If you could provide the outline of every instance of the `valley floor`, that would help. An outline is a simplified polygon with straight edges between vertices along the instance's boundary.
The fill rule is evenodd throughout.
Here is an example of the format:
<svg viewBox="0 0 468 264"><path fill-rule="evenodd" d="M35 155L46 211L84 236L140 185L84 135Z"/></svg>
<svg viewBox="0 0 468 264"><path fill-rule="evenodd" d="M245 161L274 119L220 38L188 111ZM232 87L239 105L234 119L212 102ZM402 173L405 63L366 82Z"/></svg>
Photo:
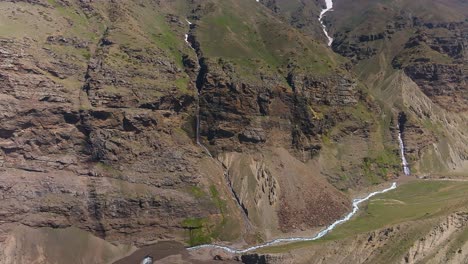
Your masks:
<svg viewBox="0 0 468 264"><path fill-rule="evenodd" d="M465 228L468 223L468 209L466 205L468 201L468 182L464 179L435 178L429 179L419 179L415 177L402 177L399 181L399 187L387 193L378 195L370 199L366 205L362 205L359 214L349 221L339 226L330 233L321 239L314 241L291 243L260 249L250 255L238 260L250 263L248 257L255 259L264 259L269 263L425 263L429 261L433 263L460 263L459 261L466 258L463 248L468 246L468 229ZM215 257L231 261L236 258L220 250L212 249L206 249L201 252L190 253L202 259L211 260ZM425 244L421 246L422 241L429 241ZM173 256L168 263L175 260ZM342 251L336 250L341 247Z"/></svg>
<svg viewBox="0 0 468 264"><path fill-rule="evenodd" d="M468 246L467 228L468 212L467 202L468 182L464 179L419 179L403 178L396 190L375 197L370 200L367 206L363 207L358 216L338 227L326 237L317 241L296 243L265 249L258 253L274 256L285 256L289 259L294 259L294 263L458 263L462 259L467 260L467 253L462 250ZM422 246L423 241L429 241ZM335 249L341 248L342 252Z"/></svg>
<svg viewBox="0 0 468 264"><path fill-rule="evenodd" d="M152 256L157 263L210 263L214 258L223 260L227 263L243 262L248 264L250 259L264 258L267 263L352 263L398 263L464 263L459 261L468 258L468 195L468 182L464 179L437 178L433 179L418 179L414 177L402 177L398 183L398 188L373 197L365 204L360 204L360 211L349 221L341 225L319 240L285 244L261 249L254 252L249 252L250 256L233 256L221 250L207 249L196 251L187 251L182 244L174 242L162 242L136 250L128 247L112 245L106 241L91 237L83 231L72 231L82 233L79 237L88 237L85 241L93 241L94 246L92 250L80 250L78 260L108 259L108 263L135 263L147 256ZM72 260L76 254L65 250L59 250L61 241L53 241L53 238L66 237L70 231L44 229L45 231L36 231L36 240L44 242L39 244L45 245L40 255L27 257L30 259L62 259ZM27 230L17 232L17 239L11 241L11 249L20 242L23 248L28 241L20 238L22 232L26 238ZM362 194L357 194L351 196L362 197Z"/></svg>

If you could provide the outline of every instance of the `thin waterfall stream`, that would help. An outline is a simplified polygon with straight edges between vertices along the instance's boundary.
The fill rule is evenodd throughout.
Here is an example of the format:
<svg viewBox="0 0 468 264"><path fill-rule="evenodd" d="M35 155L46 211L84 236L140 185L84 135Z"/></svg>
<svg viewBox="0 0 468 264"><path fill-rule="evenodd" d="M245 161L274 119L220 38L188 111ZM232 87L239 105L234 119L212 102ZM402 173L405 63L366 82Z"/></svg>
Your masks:
<svg viewBox="0 0 468 264"><path fill-rule="evenodd" d="M237 205L241 210L246 227L249 231L252 227L252 225L248 217L248 212L246 208L242 205L240 198L234 190L230 177L228 169L223 162L219 160L214 158L210 151L208 149L200 140L200 125L201 121L200 114L200 101L202 86L202 80L204 72L202 64L202 60L200 55L196 47L194 38L191 38L190 31L185 35L185 40L188 45L192 48L197 56L198 62L198 67L199 71L196 82L197 94L196 120L195 129L195 136L196 144L211 158L217 163L220 164L223 170L224 176L231 194ZM194 24L187 19L186 19L191 31L194 27Z"/></svg>
<svg viewBox="0 0 468 264"><path fill-rule="evenodd" d="M320 14L318 19L322 26L323 31L328 40L328 46L331 46L333 42L333 39L329 34L323 20L326 13L330 11L334 11L331 9L333 8L333 4L332 0L325 0L326 6L326 8L322 10Z"/></svg>
<svg viewBox="0 0 468 264"><path fill-rule="evenodd" d="M405 148L404 143L402 139L402 135L400 131L398 134L398 139L399 143L400 153L402 161L403 171L406 176L408 176L410 175L410 171L408 163L405 156Z"/></svg>
<svg viewBox="0 0 468 264"><path fill-rule="evenodd" d="M410 170L409 165L405 156L405 147L403 139L404 127L406 120L406 116L403 112L399 114L398 119L398 123L397 127L398 131L398 138L400 153L401 158L402 162L403 171L406 176L408 176L411 174Z"/></svg>

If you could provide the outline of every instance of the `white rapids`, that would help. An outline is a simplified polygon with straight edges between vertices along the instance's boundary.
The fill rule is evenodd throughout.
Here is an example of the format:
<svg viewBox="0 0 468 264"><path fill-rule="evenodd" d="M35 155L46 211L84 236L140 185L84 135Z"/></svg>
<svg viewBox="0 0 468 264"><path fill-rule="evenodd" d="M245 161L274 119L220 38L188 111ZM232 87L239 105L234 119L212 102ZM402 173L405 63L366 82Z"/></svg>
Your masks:
<svg viewBox="0 0 468 264"><path fill-rule="evenodd" d="M189 36L188 34L185 34L185 41L191 48L191 44L188 40ZM193 24L187 19L185 19L189 26L190 26Z"/></svg>
<svg viewBox="0 0 468 264"><path fill-rule="evenodd" d="M408 163L405 156L405 148L404 143L402 139L401 131L399 131L398 136L399 145L401 158L402 161L403 171L406 176L409 176L410 174L409 164ZM398 128L399 130L399 127Z"/></svg>
<svg viewBox="0 0 468 264"><path fill-rule="evenodd" d="M209 248L220 249L230 253L237 254L242 254L251 251L270 246L281 243L293 242L308 241L312 241L317 240L323 237L337 226L349 220L358 212L360 204L368 200L372 197L379 194L385 193L396 188L397 184L392 182L392 185L388 188L368 194L366 197L358 199L354 199L352 204L353 206L353 210L342 218L336 221L313 237L300 237L282 238L276 239L266 243L254 246L244 249L236 249L231 247L212 244L201 245L189 248L187 250L195 250L205 248Z"/></svg>
<svg viewBox="0 0 468 264"><path fill-rule="evenodd" d="M149 256L145 257L142 261L141 264L153 264L153 258Z"/></svg>
<svg viewBox="0 0 468 264"><path fill-rule="evenodd" d="M331 45L333 42L333 38L328 34L327 29L323 21L324 16L326 12L332 11L333 5L333 4L332 0L325 0L326 6L326 8L322 10L319 16L319 19L318 19L322 26L323 31L326 36L328 40L328 46L332 46Z"/></svg>

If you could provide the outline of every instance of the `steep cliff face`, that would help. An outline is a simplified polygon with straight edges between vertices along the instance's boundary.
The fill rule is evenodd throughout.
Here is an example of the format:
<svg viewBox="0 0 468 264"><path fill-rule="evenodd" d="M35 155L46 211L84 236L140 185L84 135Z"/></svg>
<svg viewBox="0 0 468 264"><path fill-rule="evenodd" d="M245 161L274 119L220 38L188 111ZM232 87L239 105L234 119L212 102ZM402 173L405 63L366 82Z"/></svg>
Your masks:
<svg viewBox="0 0 468 264"><path fill-rule="evenodd" d="M77 227L107 241L91 238L83 239L103 248L94 261L109 260L108 254L126 254L130 249L111 246L106 242L142 245L161 240L177 240L189 245L223 241L249 244L293 233L308 234L340 217L350 209L349 197L340 191L376 184L397 177L400 171L396 128L400 111L408 114L404 135L412 164L419 172L461 169L466 162L466 145L456 143L466 139L466 68L466 26L456 11L453 20L429 24L428 20L392 16L393 22L370 34L355 34L342 28L351 15L327 18L325 23L336 22L331 31L337 38L334 48L342 57L327 47L317 17L323 3L315 1L186 0L168 1L132 0L119 1L25 0L0 3L0 206L0 259L7 263L47 258L56 248L39 247L33 254L17 260L13 256L32 245L24 241L26 230L34 230L39 236L37 243L61 243L48 240L49 228L59 237L70 235L62 228ZM384 38L398 49L390 49L381 43ZM408 58L416 50L423 55ZM353 74L350 62L358 63ZM434 61L425 57L437 53ZM373 67L374 60L379 60L379 67ZM379 10L387 10L384 5L378 5ZM89 261L87 256L78 261Z"/></svg>
<svg viewBox="0 0 468 264"><path fill-rule="evenodd" d="M435 23L425 22L415 18L413 27L417 29L415 36L411 37L405 45L403 51L395 57L392 63L395 68L403 68L406 74L415 82L416 82L423 92L437 104L452 112L467 112L468 99L466 95L466 89L467 85L466 81L467 71L465 66L467 59L465 48L468 42L467 36L468 30L468 26L465 21L445 23Z"/></svg>
<svg viewBox="0 0 468 264"><path fill-rule="evenodd" d="M180 52L191 50L183 41L184 22L166 14L169 7L150 2L136 4L129 2L44 1L27 2L2 2L1 36L0 63L1 97L0 160L1 172L2 242L17 225L60 228L75 226L95 234L110 241L139 244L161 239L193 240L198 243L226 235L227 240L239 237L241 226L240 216L223 181L223 169L210 159L193 143L192 132L194 105L196 92L182 65ZM230 227L229 234L213 230L226 225ZM189 237L188 229L196 229L195 235Z"/></svg>
<svg viewBox="0 0 468 264"><path fill-rule="evenodd" d="M361 104L365 97L356 80L343 64L347 61L334 54L323 45L284 23L266 7L254 1L211 1L166 3L150 1L5 1L0 4L3 15L0 19L0 97L1 121L0 125L1 211L3 216L1 242L19 240L21 226L63 228L74 226L110 241L140 245L163 239L172 239L197 244L218 240L229 241L245 239L247 243L326 225L349 210L348 198L327 182L321 172L319 157L326 134L349 116L364 131L370 126L365 119L345 112L357 105L363 105L362 111L368 114L371 103ZM214 158L196 143L198 137ZM352 164L360 170L362 159ZM245 170L244 163L249 164L250 170ZM197 136L197 119L200 128Z"/></svg>

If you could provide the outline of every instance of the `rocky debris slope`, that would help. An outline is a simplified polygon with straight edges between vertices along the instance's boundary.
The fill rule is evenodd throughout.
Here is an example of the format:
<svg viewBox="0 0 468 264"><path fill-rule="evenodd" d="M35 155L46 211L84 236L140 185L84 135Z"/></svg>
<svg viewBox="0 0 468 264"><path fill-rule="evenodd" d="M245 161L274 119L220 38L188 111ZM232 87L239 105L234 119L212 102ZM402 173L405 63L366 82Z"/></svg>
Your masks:
<svg viewBox="0 0 468 264"><path fill-rule="evenodd" d="M223 232L213 235L203 225L215 227L231 221L236 222L238 215L223 182L222 168L212 162L194 145L191 137L194 91L189 91L189 77L169 54L165 45L155 45L142 20L133 19L132 12L138 12L123 2L98 3L62 1L45 2L38 1L23 3L1 2L0 9L8 16L2 16L2 22L15 30L10 31L1 26L0 71L0 107L1 111L0 138L1 212L2 216L0 243L20 224L35 228L50 227L54 228L77 227L114 242L141 244L160 239L190 240L188 229L197 230L206 241L213 236L223 236ZM241 224L231 225L230 236L235 237L240 234ZM148 2L141 4L154 12L159 9ZM162 17L161 25L165 25L165 17L155 12L145 16ZM189 49L181 39L179 47ZM24 28L16 20L29 26ZM138 30L132 32L127 26Z"/></svg>
<svg viewBox="0 0 468 264"><path fill-rule="evenodd" d="M444 257L444 253L449 253L450 247L449 248L450 240L457 234L463 231L468 223L468 213L457 213L447 217L443 222L436 226L424 237L415 242L403 259L401 263L420 263L428 261L431 263L435 263L441 261L448 263L452 262L457 263L466 262L468 259L467 253L460 249L455 253L455 258L449 259L451 258L440 259ZM466 244L462 246L466 249Z"/></svg>
<svg viewBox="0 0 468 264"><path fill-rule="evenodd" d="M282 233L299 231L305 234L312 234L318 227L322 228L351 210L350 205L345 202L346 198L331 185L319 176L318 168L308 164L304 164L297 160L284 149L265 149L261 155L234 153L227 153L222 156L222 161L228 169L234 191L238 194L241 202L249 218L254 225L266 230L263 240L270 240L278 236L283 237Z"/></svg>

